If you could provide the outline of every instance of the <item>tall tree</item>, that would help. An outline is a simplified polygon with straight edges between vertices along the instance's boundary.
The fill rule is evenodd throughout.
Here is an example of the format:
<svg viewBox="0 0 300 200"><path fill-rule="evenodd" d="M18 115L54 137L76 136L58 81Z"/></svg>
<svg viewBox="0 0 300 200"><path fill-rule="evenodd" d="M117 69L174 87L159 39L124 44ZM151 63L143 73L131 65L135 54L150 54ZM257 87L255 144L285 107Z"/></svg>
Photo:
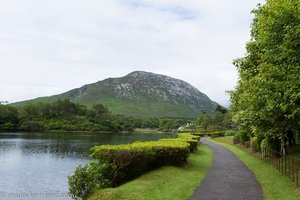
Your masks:
<svg viewBox="0 0 300 200"><path fill-rule="evenodd" d="M0 104L0 130L13 130L17 128L19 122L18 115L18 110L13 107L6 105L4 105Z"/></svg>
<svg viewBox="0 0 300 200"><path fill-rule="evenodd" d="M238 84L235 90L230 92L231 98L231 112L233 119L243 130L252 132L256 135L262 135L280 141L282 154L286 154L286 142L295 130L299 129L300 113L300 28L300 0L267 0L265 5L259 5L253 12L255 16L251 28L251 41L247 43L246 47L247 53L245 57L236 59L234 63L238 70L239 74L239 79Z"/></svg>

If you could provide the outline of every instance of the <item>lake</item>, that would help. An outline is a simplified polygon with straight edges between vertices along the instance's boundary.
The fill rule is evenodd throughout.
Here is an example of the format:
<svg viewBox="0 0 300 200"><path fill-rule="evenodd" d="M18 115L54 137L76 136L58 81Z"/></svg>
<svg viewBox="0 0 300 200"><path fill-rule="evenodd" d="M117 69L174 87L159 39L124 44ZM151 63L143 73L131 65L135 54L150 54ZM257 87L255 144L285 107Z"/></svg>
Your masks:
<svg viewBox="0 0 300 200"><path fill-rule="evenodd" d="M129 133L0 133L0 199L10 200L19 199L17 200L46 199L71 199L68 194L68 187L67 178L75 169L80 164L85 164L91 160L89 157L91 147L103 144L124 144L138 141L157 140L166 137L172 137L171 135L158 133L157 134Z"/></svg>

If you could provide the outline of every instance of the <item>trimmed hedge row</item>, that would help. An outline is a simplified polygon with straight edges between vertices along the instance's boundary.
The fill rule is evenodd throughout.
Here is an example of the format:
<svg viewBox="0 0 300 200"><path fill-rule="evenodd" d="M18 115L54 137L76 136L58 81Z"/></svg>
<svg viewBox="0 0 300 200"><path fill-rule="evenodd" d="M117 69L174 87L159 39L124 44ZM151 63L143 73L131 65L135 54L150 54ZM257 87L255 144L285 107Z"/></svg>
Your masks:
<svg viewBox="0 0 300 200"><path fill-rule="evenodd" d="M213 138L216 137L221 137L225 136L226 131L217 131L213 132L208 132L194 133L194 134L202 137L205 136L209 136Z"/></svg>
<svg viewBox="0 0 300 200"><path fill-rule="evenodd" d="M186 163L189 151L189 144L182 140L177 140L162 140L154 142L136 142L132 144L122 145L107 145L97 146L92 149L92 157L101 161L113 164L117 166L115 176L113 181L113 185L118 185L135 177L145 172L156 168L165 165L183 166Z"/></svg>
<svg viewBox="0 0 300 200"><path fill-rule="evenodd" d="M183 140L189 143L190 145L190 150L191 152L195 152L197 149L197 147L199 143L201 137L196 135L193 135L189 133L180 133L177 135L178 139L179 139Z"/></svg>
<svg viewBox="0 0 300 200"><path fill-rule="evenodd" d="M117 145L102 145L93 147L91 157L99 161L90 163L83 167L79 166L73 175L68 177L69 179L69 190L73 198L85 198L96 189L108 187L115 187L140 175L146 172L164 165L181 166L186 164L189 152L194 152L197 148L200 138L199 136L195 136L188 133L179 133L176 138L170 139L163 139L156 141L136 142L131 144ZM98 178L94 178L96 174L102 174Z"/></svg>
<svg viewBox="0 0 300 200"><path fill-rule="evenodd" d="M161 139L158 141L167 141L171 142L176 141L183 141L187 143L188 143L190 153L191 152L195 152L197 150L198 142L199 141L188 138L175 138L173 139Z"/></svg>

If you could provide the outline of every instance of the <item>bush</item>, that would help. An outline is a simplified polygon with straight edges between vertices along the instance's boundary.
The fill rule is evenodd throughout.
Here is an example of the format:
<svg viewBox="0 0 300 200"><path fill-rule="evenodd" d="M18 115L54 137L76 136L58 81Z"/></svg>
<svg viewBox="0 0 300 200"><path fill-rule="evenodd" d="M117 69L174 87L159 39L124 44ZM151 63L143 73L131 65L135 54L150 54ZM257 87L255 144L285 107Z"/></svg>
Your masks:
<svg viewBox="0 0 300 200"><path fill-rule="evenodd" d="M92 148L92 158L98 159L102 162L110 163L117 166L115 175L112 181L113 186L116 186L126 181L130 180L143 173L152 169L165 165L181 166L186 163L189 151L189 144L182 140L171 139L167 140L162 140L154 142L136 142L132 144L122 145L107 145L97 146Z"/></svg>
<svg viewBox="0 0 300 200"><path fill-rule="evenodd" d="M0 122L0 130L15 130L16 128L14 124L10 122L6 122L1 124Z"/></svg>
<svg viewBox="0 0 300 200"><path fill-rule="evenodd" d="M246 133L248 132L243 131L239 131L240 141L240 142L244 144L245 142L250 141L250 138L248 134Z"/></svg>
<svg viewBox="0 0 300 200"><path fill-rule="evenodd" d="M260 151L260 147L259 142L257 138L258 137L253 137L252 140L252 144L251 149L252 147L252 152L259 152Z"/></svg>
<svg viewBox="0 0 300 200"><path fill-rule="evenodd" d="M83 168L80 164L76 169L73 175L69 176L68 177L69 188L69 192L73 199L84 199L89 195L95 191L94 190L113 186L111 181L113 178L116 168L114 165L106 163L98 162L91 162L83 166Z"/></svg>
<svg viewBox="0 0 300 200"><path fill-rule="evenodd" d="M68 177L69 181L69 187L70 193L74 199L84 199L95 190L101 188L117 186L138 176L148 171L164 165L182 166L187 162L188 152L196 150L200 137L192 135L188 133L181 133L177 138L169 139L162 139L158 141L139 142L123 145L105 145L93 147L91 157L100 160L97 162L92 162L82 167L82 166L77 167L74 174Z"/></svg>
<svg viewBox="0 0 300 200"><path fill-rule="evenodd" d="M186 138L196 140L199 142L201 137L200 136L188 133L178 133L177 136L179 138Z"/></svg>
<svg viewBox="0 0 300 200"><path fill-rule="evenodd" d="M244 145L246 148L250 148L250 141L246 141L244 144Z"/></svg>
<svg viewBox="0 0 300 200"><path fill-rule="evenodd" d="M193 152L195 152L196 151L201 137L196 135L193 135L189 133L181 133L177 134L177 140L182 140L189 143L190 147L190 151Z"/></svg>
<svg viewBox="0 0 300 200"><path fill-rule="evenodd" d="M261 141L261 145L260 146L262 150L267 150L269 148L267 139L266 138Z"/></svg>
<svg viewBox="0 0 300 200"><path fill-rule="evenodd" d="M233 138L233 144L239 144L241 142L240 139L240 134L238 131L235 136Z"/></svg>
<svg viewBox="0 0 300 200"><path fill-rule="evenodd" d="M228 130L225 132L225 136L235 136L237 132L236 130Z"/></svg>
<svg viewBox="0 0 300 200"><path fill-rule="evenodd" d="M19 129L25 131L43 131L44 129L44 124L42 122L38 121L23 121L20 126Z"/></svg>
<svg viewBox="0 0 300 200"><path fill-rule="evenodd" d="M177 141L183 141L188 143L189 144L189 148L190 152L195 152L197 150L198 144L198 140L196 140L188 138L176 138L174 139L161 139L158 141L170 141L168 142Z"/></svg>
<svg viewBox="0 0 300 200"><path fill-rule="evenodd" d="M280 139L276 138L271 138L267 137L268 146L270 149L271 150L276 151L280 151Z"/></svg>

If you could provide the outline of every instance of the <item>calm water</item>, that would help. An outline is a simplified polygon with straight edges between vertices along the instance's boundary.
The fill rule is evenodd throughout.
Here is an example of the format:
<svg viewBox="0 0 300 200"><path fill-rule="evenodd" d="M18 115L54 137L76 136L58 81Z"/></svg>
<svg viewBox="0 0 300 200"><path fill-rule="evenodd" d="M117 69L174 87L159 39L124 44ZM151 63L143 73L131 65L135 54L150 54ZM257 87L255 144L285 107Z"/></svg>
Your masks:
<svg viewBox="0 0 300 200"><path fill-rule="evenodd" d="M96 145L105 144L119 144L130 143L136 141L157 140L163 137L171 137L170 135L162 134L118 133L29 133L0 133L0 199L10 200L19 199L29 200L34 199L71 199L67 194L68 191L67 176L71 174L79 164L86 164L89 160L90 148Z"/></svg>

